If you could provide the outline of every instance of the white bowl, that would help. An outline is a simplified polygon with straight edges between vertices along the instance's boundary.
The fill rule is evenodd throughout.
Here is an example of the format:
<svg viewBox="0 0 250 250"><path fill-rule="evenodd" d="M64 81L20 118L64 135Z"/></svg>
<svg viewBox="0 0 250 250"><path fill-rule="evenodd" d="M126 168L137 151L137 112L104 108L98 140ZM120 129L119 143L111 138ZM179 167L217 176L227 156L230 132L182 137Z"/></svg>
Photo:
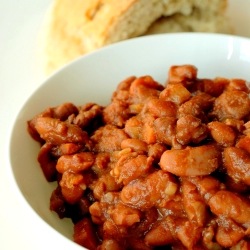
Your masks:
<svg viewBox="0 0 250 250"><path fill-rule="evenodd" d="M51 230L51 234L55 234L56 239L65 242L72 238L73 226L69 220L60 220L57 215L49 210L49 199L55 184L47 183L37 162L39 146L30 136L27 131L27 121L47 107L58 105L64 102L72 102L78 105L91 101L103 105L108 103L112 93L120 81L132 75L140 76L145 75L150 75L159 82L164 83L167 77L168 70L171 65L192 64L198 68L198 78L213 78L217 76L241 78L250 80L250 39L224 35L189 33L159 35L133 39L112 45L80 58L57 72L47 79L30 97L21 109L13 125L9 147L10 152L9 157L14 177L24 199L36 213L41 224L41 217L49 226L47 230ZM72 242L71 250L80 248ZM66 237L60 237L57 231Z"/></svg>

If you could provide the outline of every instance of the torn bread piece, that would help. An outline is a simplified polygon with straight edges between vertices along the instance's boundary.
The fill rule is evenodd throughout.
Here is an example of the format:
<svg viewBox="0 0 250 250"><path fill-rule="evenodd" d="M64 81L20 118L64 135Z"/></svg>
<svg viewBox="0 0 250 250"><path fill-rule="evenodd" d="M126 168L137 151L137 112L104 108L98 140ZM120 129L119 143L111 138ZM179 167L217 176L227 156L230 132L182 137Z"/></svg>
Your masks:
<svg viewBox="0 0 250 250"><path fill-rule="evenodd" d="M80 56L112 43L139 36L151 34L174 32L192 31L197 32L210 32L231 33L232 31L225 14L227 4L227 0L118 0L54 0L45 18L41 34L39 47L41 48L39 55L46 73L50 73L74 59Z"/></svg>

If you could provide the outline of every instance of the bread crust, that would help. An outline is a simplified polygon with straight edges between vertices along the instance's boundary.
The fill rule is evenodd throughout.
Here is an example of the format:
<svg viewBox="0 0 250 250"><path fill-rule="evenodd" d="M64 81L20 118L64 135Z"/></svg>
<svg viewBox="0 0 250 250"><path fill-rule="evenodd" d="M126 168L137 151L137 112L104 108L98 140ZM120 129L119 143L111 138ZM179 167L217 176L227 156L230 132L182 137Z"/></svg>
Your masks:
<svg viewBox="0 0 250 250"><path fill-rule="evenodd" d="M190 30L194 31L217 32L230 33L229 25L224 20L226 20L224 14L227 4L227 0L118 0L54 0L46 16L42 33L42 49L43 59L46 71L49 73L79 56L90 52L109 44L123 40L147 34L167 32L186 31ZM179 23L187 23L189 19L194 21L189 21L188 28L183 25L176 25ZM194 23L200 21L203 28L198 28ZM216 25L208 25L212 23Z"/></svg>

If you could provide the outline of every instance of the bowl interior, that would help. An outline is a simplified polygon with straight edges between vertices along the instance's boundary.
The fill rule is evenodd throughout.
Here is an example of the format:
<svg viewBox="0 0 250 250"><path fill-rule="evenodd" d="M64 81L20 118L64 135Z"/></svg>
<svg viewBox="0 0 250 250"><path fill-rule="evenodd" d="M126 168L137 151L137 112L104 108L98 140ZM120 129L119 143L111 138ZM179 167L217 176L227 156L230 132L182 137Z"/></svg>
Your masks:
<svg viewBox="0 0 250 250"><path fill-rule="evenodd" d="M112 93L120 81L132 75L139 76L150 75L156 80L164 84L169 67L176 64L194 64L198 69L198 78L213 78L219 76L230 78L242 78L250 80L250 40L243 38L223 35L201 34L179 34L160 35L138 38L115 44L80 58L57 72L45 81L30 97L21 109L12 127L9 149L10 164L17 184L26 201L37 214L52 227L68 238L72 238L73 226L69 220L60 220L56 214L49 212L49 199L55 184L47 183L37 162L39 144L33 141L27 132L26 124L29 119L49 106L55 106L65 102L72 102L78 105L91 101L103 105L108 103Z"/></svg>

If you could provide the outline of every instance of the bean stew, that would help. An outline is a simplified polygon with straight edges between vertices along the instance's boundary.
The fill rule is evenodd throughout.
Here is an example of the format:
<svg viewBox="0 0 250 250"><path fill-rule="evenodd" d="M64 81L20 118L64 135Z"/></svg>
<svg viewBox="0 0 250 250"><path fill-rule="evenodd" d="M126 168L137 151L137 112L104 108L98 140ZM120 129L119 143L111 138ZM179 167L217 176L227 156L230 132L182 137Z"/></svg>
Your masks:
<svg viewBox="0 0 250 250"><path fill-rule="evenodd" d="M130 77L120 82L112 95L110 103L105 107L92 102L79 106L72 103L64 103L56 107L49 107L28 121L28 131L32 138L42 144L37 159L48 182L56 182L57 186L50 197L50 210L57 213L61 219L67 217L72 219L74 230L73 240L89 250L143 250L166 249L180 250L189 249L221 250L225 249L238 250L250 250L250 89L246 80L217 77L213 79L198 78L195 65L178 65L170 67L166 83L160 84L150 76Z"/></svg>

